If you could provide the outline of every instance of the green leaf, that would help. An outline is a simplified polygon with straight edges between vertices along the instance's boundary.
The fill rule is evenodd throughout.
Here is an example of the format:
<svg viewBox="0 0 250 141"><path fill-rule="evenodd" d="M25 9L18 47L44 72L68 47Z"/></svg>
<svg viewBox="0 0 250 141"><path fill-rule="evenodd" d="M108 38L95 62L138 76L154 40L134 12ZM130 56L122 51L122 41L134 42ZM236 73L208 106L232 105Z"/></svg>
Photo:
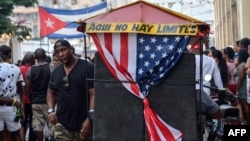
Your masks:
<svg viewBox="0 0 250 141"><path fill-rule="evenodd" d="M29 34L30 37L31 29L25 26L18 25L12 24L10 19L7 17L11 16L13 10L15 6L33 7L34 6L38 4L38 0L0 0L0 35L2 35L4 33L10 34L18 38L19 41L23 41Z"/></svg>

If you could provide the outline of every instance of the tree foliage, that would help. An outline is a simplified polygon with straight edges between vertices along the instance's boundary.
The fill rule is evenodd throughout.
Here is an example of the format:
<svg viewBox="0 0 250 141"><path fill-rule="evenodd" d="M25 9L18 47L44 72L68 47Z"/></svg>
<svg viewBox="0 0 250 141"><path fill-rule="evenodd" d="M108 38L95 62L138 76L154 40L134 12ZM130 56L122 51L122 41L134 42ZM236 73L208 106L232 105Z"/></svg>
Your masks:
<svg viewBox="0 0 250 141"><path fill-rule="evenodd" d="M10 18L11 15L14 8L17 6L31 7L36 5L37 3L38 5L38 0L0 0L0 35L4 34L2 33L8 33L6 34L14 36L16 37L21 41L26 38L27 35L30 35L31 29L25 26L23 26L19 23L13 23Z"/></svg>

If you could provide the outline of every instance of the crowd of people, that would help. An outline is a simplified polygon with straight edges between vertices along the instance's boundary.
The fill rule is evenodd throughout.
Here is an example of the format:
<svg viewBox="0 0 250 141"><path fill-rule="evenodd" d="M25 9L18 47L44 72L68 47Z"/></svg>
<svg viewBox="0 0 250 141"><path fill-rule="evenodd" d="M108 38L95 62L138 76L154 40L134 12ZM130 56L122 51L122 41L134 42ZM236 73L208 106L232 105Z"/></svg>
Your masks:
<svg viewBox="0 0 250 141"><path fill-rule="evenodd" d="M10 63L11 53L11 49L5 45L0 46L0 136L0 140L3 140L4 136L3 132L5 127L10 134L13 141L25 141L26 132L29 131L29 141L43 141L43 139L60 141L67 140L87 141L90 139L91 125L91 121L89 118L89 112L93 112L94 106L94 82L86 79L94 79L94 67L93 62L83 59L76 55L72 46L67 40L57 40L54 45L54 51L52 59L46 55L45 49L39 48L34 51L26 53L19 66ZM243 38L238 41L236 41L234 47L226 47L220 50L215 47L211 47L207 53L202 54L196 49L191 50L195 54L196 66L196 80L199 81L200 75L210 74L213 78L214 84L206 81L202 83L206 85L215 85L220 88L227 88L236 95L238 96L238 100L233 104L239 108L241 121L243 125L250 125L250 44L250 38ZM199 112L207 114L218 119L222 117L218 106L211 99L209 89L204 88L201 92L200 86L197 82L196 87L196 93L202 95L201 102L206 105L205 108L201 108ZM44 135L44 129L46 126L53 131L53 135L48 138ZM12 119L15 119L17 109L21 109L21 118L20 122L16 122ZM200 74L200 69L199 64L201 57L203 60L203 74ZM199 99L197 94L197 100Z"/></svg>
<svg viewBox="0 0 250 141"><path fill-rule="evenodd" d="M219 69L221 81L222 81L223 87L228 89L234 94L238 97L238 99L235 103L231 103L240 109L239 110L239 116L241 120L241 124L245 125L249 125L250 123L250 69L250 39L248 38L243 38L237 41L236 41L233 47L228 46L220 50L215 48L216 47L211 47L206 55L214 59Z"/></svg>
<svg viewBox="0 0 250 141"><path fill-rule="evenodd" d="M0 141L25 141L26 132L29 131L28 137L28 141L46 141L51 140L62 141L67 140L90 141L91 121L89 117L89 112L93 112L94 106L94 82L85 78L94 79L94 66L91 61L81 58L75 54L74 49L67 40L58 40L54 46L53 58L48 57L44 49L42 48L38 48L33 52L26 53L20 65L10 63L11 55L11 48L5 45L0 46ZM48 137L43 130L46 128L52 131L52 134ZM21 111L20 120L13 120L18 116L17 111ZM5 136L4 129L8 130L9 136Z"/></svg>

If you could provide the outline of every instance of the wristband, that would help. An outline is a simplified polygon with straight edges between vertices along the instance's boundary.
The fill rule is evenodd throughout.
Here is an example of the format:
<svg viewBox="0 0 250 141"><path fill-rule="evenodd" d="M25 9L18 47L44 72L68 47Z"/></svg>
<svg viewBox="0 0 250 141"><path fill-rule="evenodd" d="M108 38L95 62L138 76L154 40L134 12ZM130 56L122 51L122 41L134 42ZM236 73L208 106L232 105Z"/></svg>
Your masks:
<svg viewBox="0 0 250 141"><path fill-rule="evenodd" d="M48 114L55 112L54 111L54 109L53 108L49 108L48 110Z"/></svg>
<svg viewBox="0 0 250 141"><path fill-rule="evenodd" d="M94 117L94 110L92 109L90 110L89 111L88 117L91 119L95 118Z"/></svg>

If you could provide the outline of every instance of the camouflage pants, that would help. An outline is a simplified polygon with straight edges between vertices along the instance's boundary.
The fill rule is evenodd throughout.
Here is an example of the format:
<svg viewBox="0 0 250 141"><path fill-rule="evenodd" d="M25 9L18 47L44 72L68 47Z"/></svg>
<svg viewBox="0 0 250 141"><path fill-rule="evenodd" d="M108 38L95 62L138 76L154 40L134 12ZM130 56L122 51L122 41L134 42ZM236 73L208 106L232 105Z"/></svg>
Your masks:
<svg viewBox="0 0 250 141"><path fill-rule="evenodd" d="M48 122L47 109L48 109L47 104L32 104L32 110L33 114L32 121L33 130L36 131L43 131L45 125L47 122L47 124L50 130L52 128L52 124Z"/></svg>
<svg viewBox="0 0 250 141"><path fill-rule="evenodd" d="M56 141L90 141L88 137L81 137L79 132L74 132L67 130L64 126L59 123L57 123L54 128L54 136Z"/></svg>

